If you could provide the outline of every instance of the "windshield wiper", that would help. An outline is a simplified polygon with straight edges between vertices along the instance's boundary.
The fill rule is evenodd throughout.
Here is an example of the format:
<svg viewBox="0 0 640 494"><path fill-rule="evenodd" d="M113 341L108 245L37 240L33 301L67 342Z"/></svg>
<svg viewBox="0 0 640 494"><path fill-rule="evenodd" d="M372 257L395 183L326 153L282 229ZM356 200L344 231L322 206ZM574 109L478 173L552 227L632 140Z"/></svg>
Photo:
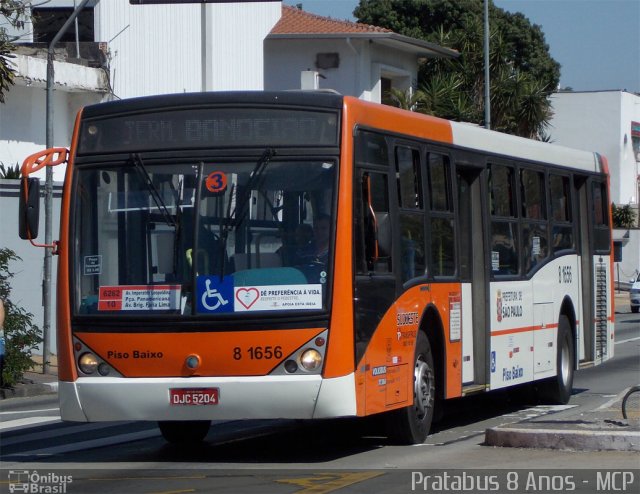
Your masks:
<svg viewBox="0 0 640 494"><path fill-rule="evenodd" d="M177 229L177 226L170 214L166 205L159 192L153 183L152 179L145 166L140 156L136 153L132 153L129 158L142 176L147 187L157 207L161 212L167 225Z"/></svg>
<svg viewBox="0 0 640 494"><path fill-rule="evenodd" d="M234 222L236 228L240 226L244 220L249 209L248 204L253 188L257 186L263 173L271 159L276 155L276 151L272 148L266 148L263 153L256 163L249 177L241 198L236 201L233 211L231 211L231 203L233 199L233 189L231 190L228 198L227 213L221 233L221 259L224 259L229 232L232 226L231 218L235 215L239 204L242 209ZM222 280L225 273L225 264L223 260L221 263L220 278Z"/></svg>

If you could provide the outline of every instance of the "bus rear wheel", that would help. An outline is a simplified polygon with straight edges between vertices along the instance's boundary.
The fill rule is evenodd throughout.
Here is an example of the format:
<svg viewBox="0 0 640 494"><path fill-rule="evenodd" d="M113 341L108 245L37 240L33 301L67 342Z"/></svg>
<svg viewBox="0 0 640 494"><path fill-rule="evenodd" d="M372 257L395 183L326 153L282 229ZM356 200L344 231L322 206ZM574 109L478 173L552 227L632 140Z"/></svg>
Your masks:
<svg viewBox="0 0 640 494"><path fill-rule="evenodd" d="M557 349L556 376L547 380L541 382L539 386L540 397L545 403L554 404L568 404L572 393L574 373L574 350L573 339L571 333L571 326L569 320L565 315L561 315L559 321L557 340Z"/></svg>
<svg viewBox="0 0 640 494"><path fill-rule="evenodd" d="M419 330L416 344L414 362L414 405L390 412L387 416L387 426L390 440L397 444L420 444L426 440L433 420L436 388L436 379L431 346L425 334Z"/></svg>
<svg viewBox="0 0 640 494"><path fill-rule="evenodd" d="M202 441L208 434L211 422L206 421L162 421L158 422L159 428L165 440L171 443L178 444L196 443Z"/></svg>

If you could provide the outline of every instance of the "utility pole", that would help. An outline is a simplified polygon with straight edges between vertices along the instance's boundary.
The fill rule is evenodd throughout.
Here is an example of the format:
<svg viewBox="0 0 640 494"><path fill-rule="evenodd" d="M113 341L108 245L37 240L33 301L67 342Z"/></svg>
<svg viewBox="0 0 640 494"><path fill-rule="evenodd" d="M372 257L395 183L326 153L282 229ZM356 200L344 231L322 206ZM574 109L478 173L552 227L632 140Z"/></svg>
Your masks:
<svg viewBox="0 0 640 494"><path fill-rule="evenodd" d="M484 72L485 86L484 90L485 116L485 129L491 129L491 114L490 91L490 72L489 49L489 40L490 36L489 29L489 0L484 0Z"/></svg>
<svg viewBox="0 0 640 494"><path fill-rule="evenodd" d="M53 189L53 172L52 167L46 166L45 195L45 244L49 247L45 247L43 286L43 306L44 310L43 329L43 373L47 374L50 370L51 314L51 303L52 241L52 211ZM53 138L53 90L55 77L54 70L54 52L55 46L85 6L90 0L82 0L50 43L48 47L47 66L46 109L46 148L54 147Z"/></svg>

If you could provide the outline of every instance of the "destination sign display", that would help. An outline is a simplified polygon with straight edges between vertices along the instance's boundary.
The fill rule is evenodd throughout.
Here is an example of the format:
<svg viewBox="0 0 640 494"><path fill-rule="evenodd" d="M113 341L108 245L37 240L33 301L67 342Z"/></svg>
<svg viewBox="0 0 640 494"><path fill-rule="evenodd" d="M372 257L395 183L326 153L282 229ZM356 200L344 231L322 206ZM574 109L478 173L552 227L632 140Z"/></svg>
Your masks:
<svg viewBox="0 0 640 494"><path fill-rule="evenodd" d="M278 146L338 146L338 113L334 111L315 111L269 108L200 108L175 110L87 119L82 125L78 150L78 154L95 154L225 147Z"/></svg>

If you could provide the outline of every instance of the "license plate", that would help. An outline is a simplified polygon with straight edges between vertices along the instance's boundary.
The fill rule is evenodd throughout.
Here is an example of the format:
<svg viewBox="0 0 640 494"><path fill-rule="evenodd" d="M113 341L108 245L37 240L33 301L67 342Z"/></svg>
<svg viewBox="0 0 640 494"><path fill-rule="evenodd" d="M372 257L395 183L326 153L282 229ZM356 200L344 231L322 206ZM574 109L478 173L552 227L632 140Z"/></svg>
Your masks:
<svg viewBox="0 0 640 494"><path fill-rule="evenodd" d="M219 400L219 388L176 388L174 389L170 389L170 405L217 405Z"/></svg>

